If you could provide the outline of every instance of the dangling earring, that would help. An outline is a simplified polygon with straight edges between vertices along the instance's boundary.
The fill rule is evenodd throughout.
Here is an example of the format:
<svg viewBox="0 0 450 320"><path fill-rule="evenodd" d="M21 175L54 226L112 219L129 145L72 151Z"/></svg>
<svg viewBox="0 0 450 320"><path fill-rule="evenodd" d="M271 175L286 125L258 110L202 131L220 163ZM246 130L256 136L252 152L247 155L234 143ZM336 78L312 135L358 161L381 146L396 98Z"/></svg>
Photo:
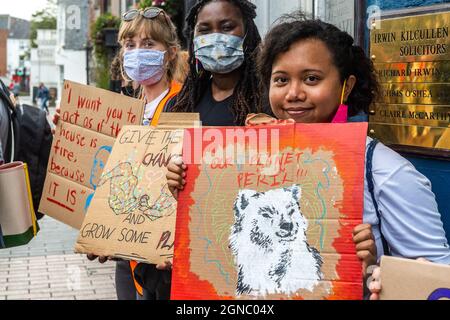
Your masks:
<svg viewBox="0 0 450 320"><path fill-rule="evenodd" d="M346 83L346 79L344 82L344 84L342 89L341 100L340 105L331 123L346 123L348 119L348 106L344 104L344 99Z"/></svg>

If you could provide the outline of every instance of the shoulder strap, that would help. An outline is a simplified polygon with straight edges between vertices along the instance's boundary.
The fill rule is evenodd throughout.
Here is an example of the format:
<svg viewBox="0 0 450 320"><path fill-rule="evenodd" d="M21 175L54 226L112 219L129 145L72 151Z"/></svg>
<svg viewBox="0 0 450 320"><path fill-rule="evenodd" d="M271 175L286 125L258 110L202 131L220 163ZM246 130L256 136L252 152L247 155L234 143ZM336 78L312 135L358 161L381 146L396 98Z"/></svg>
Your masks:
<svg viewBox="0 0 450 320"><path fill-rule="evenodd" d="M17 156L18 142L18 134L17 113L11 100L9 96L9 91L0 79L0 99L2 99L5 110L8 117L9 128L8 133L8 137L6 145L6 151L4 157L5 162L13 162Z"/></svg>
<svg viewBox="0 0 450 320"><path fill-rule="evenodd" d="M379 211L378 204L375 198L374 185L372 169L372 164L374 151L376 146L379 142L377 139L373 139L369 144L368 149L366 153L366 179L371 197L379 222L379 229L383 246L384 255L390 255L388 244L381 230L381 215Z"/></svg>
<svg viewBox="0 0 450 320"><path fill-rule="evenodd" d="M164 107L162 112L172 112L172 110L177 101L177 99L178 95L174 95L173 97L168 100Z"/></svg>
<svg viewBox="0 0 450 320"><path fill-rule="evenodd" d="M13 103L10 98L8 88L4 85L3 81L0 80L0 86L1 84L0 91L0 99L2 99L4 103L6 108L10 110L10 112L13 112L15 110L14 107Z"/></svg>

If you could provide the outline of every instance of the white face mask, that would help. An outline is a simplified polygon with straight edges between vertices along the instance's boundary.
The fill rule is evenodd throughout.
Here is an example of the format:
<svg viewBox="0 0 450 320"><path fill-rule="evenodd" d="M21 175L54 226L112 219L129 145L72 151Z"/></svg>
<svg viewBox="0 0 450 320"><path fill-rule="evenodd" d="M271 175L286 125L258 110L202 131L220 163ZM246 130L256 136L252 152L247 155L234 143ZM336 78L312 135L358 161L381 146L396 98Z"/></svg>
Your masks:
<svg viewBox="0 0 450 320"><path fill-rule="evenodd" d="M125 71L130 78L142 85L151 85L160 81L165 73L164 63L165 51L164 52L156 50L144 49L135 49L124 53L124 67Z"/></svg>

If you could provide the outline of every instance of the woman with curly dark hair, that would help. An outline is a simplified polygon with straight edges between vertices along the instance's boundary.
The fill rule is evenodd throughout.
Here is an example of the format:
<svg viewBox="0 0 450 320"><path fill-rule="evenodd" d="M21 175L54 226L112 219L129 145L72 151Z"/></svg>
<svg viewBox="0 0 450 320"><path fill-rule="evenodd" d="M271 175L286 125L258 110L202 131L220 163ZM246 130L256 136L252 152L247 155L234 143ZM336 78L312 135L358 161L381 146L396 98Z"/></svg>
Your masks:
<svg viewBox="0 0 450 320"><path fill-rule="evenodd" d="M378 92L378 85L372 61L366 56L362 48L353 44L353 38L333 25L317 20L298 19L295 15L285 17L284 21L276 26L267 34L259 58L258 65L263 87L268 96L273 113L280 119L292 119L300 123L308 123L335 122L340 117L339 122L345 122L347 110L349 118L362 113L367 113L369 107L374 101ZM366 227L364 232L358 231L355 236L359 241L363 236L367 239L357 244L358 255L365 261L370 255L378 261L383 254L414 259L421 257L434 262L450 264L450 251L438 208L429 180L415 169L411 163L394 151L375 140L368 137L366 143L366 168L364 190L364 202L363 221ZM373 229L373 237L366 237L370 229Z"/></svg>
<svg viewBox="0 0 450 320"><path fill-rule="evenodd" d="M262 84L262 90L268 98L273 113L279 119L292 119L299 123L317 123L346 122L366 111L377 95L378 87L373 64L360 47L354 45L352 37L334 26L319 20L310 20L299 14L286 16L270 30L264 40L258 60L258 66ZM363 263L363 272L366 276L366 267L375 264L383 254L409 258L423 257L434 262L450 264L450 252L435 198L429 180L415 169L412 164L395 152L377 141L368 137L366 143L366 170L364 186L364 199L363 224L357 226L353 231L353 241L356 247L357 255ZM187 177L186 166L180 161L169 163L167 176L169 187L176 197L176 190L183 190Z"/></svg>
<svg viewBox="0 0 450 320"><path fill-rule="evenodd" d="M189 72L183 87L170 111L177 112L199 112L202 123L207 126L220 126L243 125L248 114L260 111L261 100L256 71L256 56L261 39L254 21L256 16L255 5L246 0L198 0L191 9L186 20L187 24L185 34L188 40L189 62Z"/></svg>

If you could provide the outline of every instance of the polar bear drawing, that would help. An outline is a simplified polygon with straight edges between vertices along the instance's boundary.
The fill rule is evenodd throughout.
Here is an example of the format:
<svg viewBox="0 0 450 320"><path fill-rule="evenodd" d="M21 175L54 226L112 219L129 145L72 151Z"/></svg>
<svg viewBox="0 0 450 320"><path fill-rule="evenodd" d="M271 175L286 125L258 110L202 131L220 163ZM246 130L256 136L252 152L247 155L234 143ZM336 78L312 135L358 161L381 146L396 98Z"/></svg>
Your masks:
<svg viewBox="0 0 450 320"><path fill-rule="evenodd" d="M238 279L236 289L236 296L244 295L263 296L269 294L281 294L292 295L302 288L311 292L323 277L321 267L323 263L322 258L317 250L308 244L306 237L308 222L300 210L301 189L299 185L294 185L288 188L275 189L264 192L259 192L251 190L240 190L234 205L235 222L231 229L230 242L230 247L234 256L238 274Z"/></svg>

